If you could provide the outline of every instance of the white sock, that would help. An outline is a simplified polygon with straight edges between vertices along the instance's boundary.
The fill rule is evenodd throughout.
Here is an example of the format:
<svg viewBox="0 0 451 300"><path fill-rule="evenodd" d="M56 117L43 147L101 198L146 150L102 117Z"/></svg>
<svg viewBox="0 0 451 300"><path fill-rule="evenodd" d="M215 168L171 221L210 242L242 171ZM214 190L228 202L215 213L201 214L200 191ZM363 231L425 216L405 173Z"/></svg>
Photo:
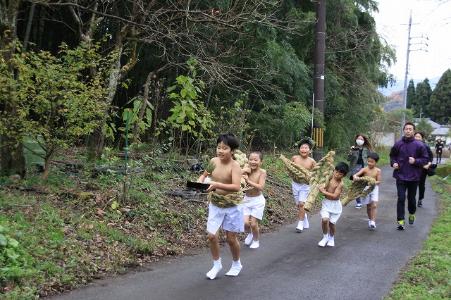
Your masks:
<svg viewBox="0 0 451 300"><path fill-rule="evenodd" d="M307 215L307 213L305 213L305 216L303 222L304 228L307 228L305 229L309 228L309 223Z"/></svg>
<svg viewBox="0 0 451 300"><path fill-rule="evenodd" d="M239 260L231 262L233 263L230 269L225 275L228 276L238 276L242 268L242 266L240 260Z"/></svg>
<svg viewBox="0 0 451 300"><path fill-rule="evenodd" d="M206 274L207 277L212 280L216 278L217 275L222 268L221 258L217 259L219 260L214 260L213 262L213 266Z"/></svg>

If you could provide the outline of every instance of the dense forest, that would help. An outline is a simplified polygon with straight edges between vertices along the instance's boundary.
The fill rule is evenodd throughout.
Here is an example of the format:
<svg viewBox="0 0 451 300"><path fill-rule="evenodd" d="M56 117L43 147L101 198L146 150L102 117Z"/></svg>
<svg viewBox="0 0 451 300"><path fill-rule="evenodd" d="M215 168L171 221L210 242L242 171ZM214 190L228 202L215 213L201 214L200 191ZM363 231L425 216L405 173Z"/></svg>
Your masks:
<svg viewBox="0 0 451 300"><path fill-rule="evenodd" d="M24 174L23 141L27 138L37 141L43 150L47 170L49 161L62 149L74 146L85 146L90 161L100 157L106 146L120 148L127 144L145 143L163 145L167 148L185 153L199 153L208 146L218 133L227 131L237 134L244 148L274 149L291 146L303 135L309 135L312 111L312 84L315 14L315 1L265 0L231 1L181 0L169 1L139 0L87 1L79 0L57 1L12 1L2 0L0 4L0 108L1 162L2 174ZM370 133L373 125L381 122L379 104L384 100L376 89L392 81L386 69L394 61L394 53L377 34L373 13L377 11L377 2L372 0L339 0L327 2L326 69L326 107L324 115L315 114L326 129L325 141L328 148L338 148L349 143L357 132Z"/></svg>

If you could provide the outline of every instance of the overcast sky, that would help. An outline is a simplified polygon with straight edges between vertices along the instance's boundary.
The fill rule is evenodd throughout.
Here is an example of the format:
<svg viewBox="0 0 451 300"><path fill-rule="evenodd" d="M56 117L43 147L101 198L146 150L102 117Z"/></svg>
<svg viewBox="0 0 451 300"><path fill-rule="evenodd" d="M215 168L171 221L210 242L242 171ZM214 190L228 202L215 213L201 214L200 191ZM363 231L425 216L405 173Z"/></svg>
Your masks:
<svg viewBox="0 0 451 300"><path fill-rule="evenodd" d="M411 50L427 49L429 52L421 51L413 51L410 53L409 74L409 79L419 79L440 77L445 70L451 67L451 0L379 0L379 12L374 15L377 26L377 30L381 37L396 50L397 63L390 70L397 80L403 82L406 62L407 39L408 23L410 11L412 11ZM417 44L416 43L426 42L428 46ZM426 36L430 40L425 40Z"/></svg>

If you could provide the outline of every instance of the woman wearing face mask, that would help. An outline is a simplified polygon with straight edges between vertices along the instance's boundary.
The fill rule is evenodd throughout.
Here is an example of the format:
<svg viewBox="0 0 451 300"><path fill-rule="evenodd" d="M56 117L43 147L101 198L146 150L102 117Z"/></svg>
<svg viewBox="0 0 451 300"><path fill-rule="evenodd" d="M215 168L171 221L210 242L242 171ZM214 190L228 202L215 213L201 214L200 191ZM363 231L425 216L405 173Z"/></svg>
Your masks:
<svg viewBox="0 0 451 300"><path fill-rule="evenodd" d="M366 167L367 163L367 157L368 153L373 151L372 147L367 137L361 134L357 134L354 139L355 143L351 148L348 155L348 161L350 162L351 178L352 181L352 176L356 173L362 168ZM361 198L357 198L355 207L360 209L362 206L360 199Z"/></svg>

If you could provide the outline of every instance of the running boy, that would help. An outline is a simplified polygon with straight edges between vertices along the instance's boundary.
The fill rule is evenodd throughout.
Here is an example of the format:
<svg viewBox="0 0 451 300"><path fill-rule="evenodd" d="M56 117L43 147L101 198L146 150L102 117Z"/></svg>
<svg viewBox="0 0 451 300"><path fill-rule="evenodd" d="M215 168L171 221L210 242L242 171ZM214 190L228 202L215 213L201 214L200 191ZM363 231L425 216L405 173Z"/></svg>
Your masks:
<svg viewBox="0 0 451 300"><path fill-rule="evenodd" d="M342 178L347 174L349 170L349 166L343 162L339 162L336 166L331 179L325 188L319 188L320 192L324 194L325 198L322 202L322 207L320 212L322 221L323 238L319 241L318 246L323 247L327 246L334 247L334 238L336 231L335 225L339 218L342 212L342 205L339 199L339 197L343 189L343 185Z"/></svg>
<svg viewBox="0 0 451 300"><path fill-rule="evenodd" d="M233 151L238 148L239 143L235 136L231 134L223 134L217 138L216 156L210 162L214 168L210 175L206 170L197 180L202 183L207 176L211 177L210 186L208 189L209 208L207 226L208 239L213 260L213 266L205 275L210 279L215 279L222 268L218 232L221 226L225 230L227 242L233 257L232 265L230 269L225 275L230 276L237 276L240 272L242 268L240 260L240 246L237 237L237 233L244 231L244 226L242 209L239 204L243 198L239 192L240 188L241 170L239 163L232 159Z"/></svg>
<svg viewBox="0 0 451 300"><path fill-rule="evenodd" d="M363 199L361 203L367 205L368 227L370 230L374 230L376 227L376 222L375 224L377 209L377 204L379 196L379 185L381 181L381 170L375 166L378 162L379 158L378 154L373 152L369 152L367 156L367 166L363 168L353 175L353 178L367 176L376 179L376 185L373 190Z"/></svg>
<svg viewBox="0 0 451 300"><path fill-rule="evenodd" d="M265 204L265 199L262 193L265 184L266 176L266 170L261 169L263 154L258 151L250 152L248 164L249 168L249 173L245 173L243 176L247 184L253 188L247 191L246 192L243 202L243 209L245 230L248 234L245 240L245 244L250 246L250 248L255 249L259 247L259 233L258 220L262 220Z"/></svg>
<svg viewBox="0 0 451 300"><path fill-rule="evenodd" d="M305 183L299 183L292 180L292 189L295 202L298 208L298 223L296 229L297 232L301 233L304 229L309 228L309 224L307 215L304 208L304 204L306 200L310 190L310 186ZM312 144L309 139L303 139L300 143L299 151L299 155L294 155L291 159L294 163L307 169L307 170L311 170L316 164L315 160L309 156L311 152Z"/></svg>

